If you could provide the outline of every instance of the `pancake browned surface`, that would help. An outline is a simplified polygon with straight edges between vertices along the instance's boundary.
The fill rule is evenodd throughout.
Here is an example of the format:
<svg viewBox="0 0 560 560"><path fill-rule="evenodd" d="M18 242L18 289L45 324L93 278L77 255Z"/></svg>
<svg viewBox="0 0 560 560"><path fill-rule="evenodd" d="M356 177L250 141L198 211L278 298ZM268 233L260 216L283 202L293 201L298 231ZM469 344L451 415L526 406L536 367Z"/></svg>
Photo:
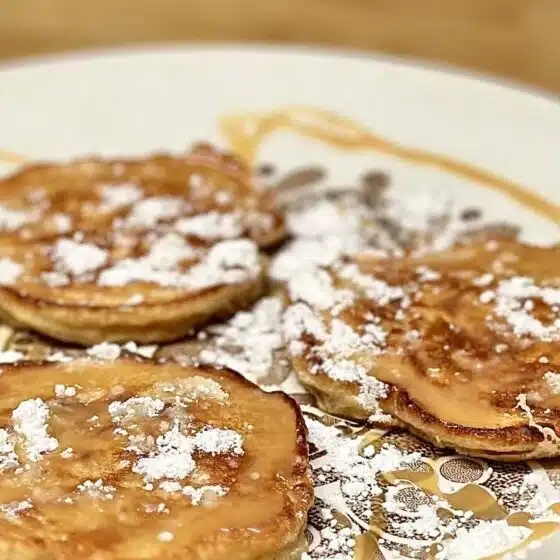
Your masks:
<svg viewBox="0 0 560 560"><path fill-rule="evenodd" d="M187 368L171 362L161 364L129 358L110 362L30 363L5 366L0 377L1 404L0 558L154 559L182 558L203 559L280 559L296 553L312 499L305 429L298 407L283 393L265 393L232 371L207 368Z"/></svg>
<svg viewBox="0 0 560 560"><path fill-rule="evenodd" d="M260 188L251 177L249 169L232 155L221 153L209 145L202 144L194 147L191 153L184 156L157 155L143 159L114 160L94 158L76 160L66 164L38 164L26 166L11 176L0 181L0 232L10 240L15 236L25 239L41 238L56 235L109 229L143 231L155 228L174 231L208 240L232 237L250 237L262 248L282 240L285 235L283 219L277 211L275 201L270 192ZM205 219L189 220L198 215L205 215Z"/></svg>
<svg viewBox="0 0 560 560"><path fill-rule="evenodd" d="M175 339L214 318L221 318L249 305L263 293L265 270L257 249L278 242L285 235L282 216L277 213L271 196L253 185L247 169L234 159L203 145L184 158L164 156L135 161L84 160L64 165L39 165L27 168L0 183L0 254L1 314L8 323L31 328L58 339L85 344L93 344L104 340L119 341L161 342Z"/></svg>
<svg viewBox="0 0 560 560"><path fill-rule="evenodd" d="M299 377L326 410L352 418L390 421L395 418L414 432L441 446L449 446L468 454L506 460L560 455L560 448L554 443L560 431L560 247L540 248L513 241L491 241L483 244L461 245L441 253L397 259L377 258L364 254L342 261L329 269L318 269L293 278L288 287L294 304L287 311L285 328L293 361Z"/></svg>

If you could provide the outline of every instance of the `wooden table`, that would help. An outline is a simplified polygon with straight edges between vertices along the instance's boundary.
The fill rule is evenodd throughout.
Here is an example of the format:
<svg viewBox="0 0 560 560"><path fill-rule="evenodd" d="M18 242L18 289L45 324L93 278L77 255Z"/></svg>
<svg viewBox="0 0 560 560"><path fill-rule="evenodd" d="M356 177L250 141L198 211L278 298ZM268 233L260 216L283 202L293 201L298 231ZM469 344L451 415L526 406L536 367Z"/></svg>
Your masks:
<svg viewBox="0 0 560 560"><path fill-rule="evenodd" d="M317 44L383 51L441 61L518 80L560 93L560 0L91 0L0 0L0 58L65 50L145 42L178 41L250 41Z"/></svg>

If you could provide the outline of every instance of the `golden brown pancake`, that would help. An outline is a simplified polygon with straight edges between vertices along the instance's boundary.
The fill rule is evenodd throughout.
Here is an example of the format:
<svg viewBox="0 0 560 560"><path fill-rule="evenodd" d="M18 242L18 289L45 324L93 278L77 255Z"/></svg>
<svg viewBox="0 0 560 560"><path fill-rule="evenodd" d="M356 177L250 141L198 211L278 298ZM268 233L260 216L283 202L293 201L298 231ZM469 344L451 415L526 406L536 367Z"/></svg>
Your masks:
<svg viewBox="0 0 560 560"><path fill-rule="evenodd" d="M119 235L108 234L74 238L61 237L45 241L0 243L0 317L13 326L30 328L56 339L88 345L104 341L162 342L176 339L211 320L226 317L256 300L263 293L266 264L253 241L244 239L223 241L209 247L192 245L176 234Z"/></svg>
<svg viewBox="0 0 560 560"><path fill-rule="evenodd" d="M188 558L195 560L293 558L301 549L301 536L313 497L304 424L297 405L283 393L265 393L232 371L207 368L187 368L174 363L159 363L129 358L111 362L79 361L63 364L32 363L4 366L0 381L1 398L0 459L0 557L26 560L47 558L113 560Z"/></svg>
<svg viewBox="0 0 560 560"><path fill-rule="evenodd" d="M249 237L262 247L273 245L285 237L284 221L277 208L273 193L256 185L247 167L232 155L221 153L207 144L199 144L186 156L157 155L148 158L135 160L108 160L92 158L73 161L67 164L39 164L26 166L13 175L0 181L0 234L9 240L15 236L25 239L43 238L57 235L113 229L141 231L157 229L177 232L196 239L201 233L204 240L217 240L226 238Z"/></svg>
<svg viewBox="0 0 560 560"><path fill-rule="evenodd" d="M457 246L444 252L420 257L378 258L363 253L327 269L319 269L291 279L289 289L293 305L286 312L285 329L293 362L300 379L327 411L351 418L400 423L439 446L455 448L462 453L506 460L560 455L556 439L560 432L560 247L540 248L513 241L497 241Z"/></svg>
<svg viewBox="0 0 560 560"><path fill-rule="evenodd" d="M161 156L135 161L84 160L64 165L41 165L29 167L0 183L0 316L10 324L33 329L56 339L88 345L108 340L122 342L132 339L141 342L162 342L176 339L212 320L226 317L248 306L263 293L266 264L257 250L282 240L285 233L282 216L276 211L273 199L252 184L248 170L234 158L220 154L208 146L200 146L188 157Z"/></svg>

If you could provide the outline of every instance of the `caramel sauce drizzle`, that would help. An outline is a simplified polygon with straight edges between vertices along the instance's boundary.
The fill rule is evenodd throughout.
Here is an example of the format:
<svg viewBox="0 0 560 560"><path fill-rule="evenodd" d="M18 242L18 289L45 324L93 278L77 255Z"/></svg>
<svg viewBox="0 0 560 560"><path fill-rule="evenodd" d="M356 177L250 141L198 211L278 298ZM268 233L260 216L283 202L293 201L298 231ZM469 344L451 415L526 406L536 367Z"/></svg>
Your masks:
<svg viewBox="0 0 560 560"><path fill-rule="evenodd" d="M468 484L464 486L456 492L450 493L446 493L440 490L437 474L431 465L429 465L429 470L417 472L411 471L397 471L384 474L385 478L393 484L403 481L411 482L419 487L430 495L434 495L446 500L455 510L472 511L477 518L484 520L498 520L506 518L506 512L491 494L482 487L474 484Z"/></svg>
<svg viewBox="0 0 560 560"><path fill-rule="evenodd" d="M484 520L507 520L508 525L515 527L524 527L530 530L531 534L521 542L508 550L498 554L485 557L479 560L500 560L505 556L525 549L531 544L540 542L553 534L559 529L560 521L539 521L534 519L532 515L526 512L517 512L509 515L490 493L483 488L474 484L467 484L457 492L451 493L442 492L439 487L437 474L431 465L427 472L395 471L384 475L387 481L393 484L403 481L411 482L428 493L445 499L455 510L472 511L477 518ZM560 516L560 504L555 504L550 506L548 510L551 516ZM439 543L434 543L430 553L430 560L435 557ZM375 533L379 534L375 527L371 527Z"/></svg>
<svg viewBox="0 0 560 560"><path fill-rule="evenodd" d="M365 151L372 150L413 164L436 168L486 187L503 193L538 214L556 223L560 223L560 205L547 200L520 184L493 173L446 156L419 149L404 146L380 136L350 119L319 108L294 106L278 110L265 114L251 114L224 116L219 118L219 124L232 149L249 164L254 164L259 149L266 138L275 132L288 131L310 138L323 141L329 145L345 151Z"/></svg>
<svg viewBox="0 0 560 560"><path fill-rule="evenodd" d="M3 150L0 150L0 163L17 164L22 164L28 161L25 157L19 154Z"/></svg>

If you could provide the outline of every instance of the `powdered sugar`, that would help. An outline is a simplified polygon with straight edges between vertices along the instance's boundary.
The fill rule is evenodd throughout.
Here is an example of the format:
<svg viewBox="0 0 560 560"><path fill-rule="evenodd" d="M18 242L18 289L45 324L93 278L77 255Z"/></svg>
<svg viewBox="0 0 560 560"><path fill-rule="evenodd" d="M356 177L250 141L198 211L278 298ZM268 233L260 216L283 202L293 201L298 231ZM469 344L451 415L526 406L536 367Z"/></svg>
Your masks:
<svg viewBox="0 0 560 560"><path fill-rule="evenodd" d="M497 316L505 319L518 337L531 336L546 341L560 341L560 289L536 285L532 278L522 277L514 277L500 282L496 291L496 307L495 312ZM533 299L539 299L550 307L552 316L550 323L546 325L530 313L534 309Z"/></svg>
<svg viewBox="0 0 560 560"><path fill-rule="evenodd" d="M194 448L198 450L212 455L228 453L232 453L238 455L243 455L243 437L236 431L217 428L206 428L194 435L193 442Z"/></svg>
<svg viewBox="0 0 560 560"><path fill-rule="evenodd" d="M118 358L121 353L121 349L119 345L106 342L103 342L87 349L86 352L89 357L97 360L108 361L112 361Z"/></svg>
<svg viewBox="0 0 560 560"><path fill-rule="evenodd" d="M212 346L203 350L200 355L200 359L204 362L217 364L229 367L239 372L253 380L257 380L267 374L271 369L275 350L281 348L283 343L280 331L282 304L278 298L270 297L260 300L250 312L238 312L228 323L214 327L209 331L215 335Z"/></svg>
<svg viewBox="0 0 560 560"><path fill-rule="evenodd" d="M211 379L200 376L195 376L176 380L172 382L163 382L156 385L156 389L166 393L173 393L182 401L195 401L201 398L212 399L221 402L225 402L229 396L227 392L224 391L219 383Z"/></svg>
<svg viewBox="0 0 560 560"><path fill-rule="evenodd" d="M205 240L212 240L234 238L239 237L242 233L243 229L241 224L240 215L229 213L224 214L216 212L208 212L208 213L196 215L178 220L174 226L177 231L185 235L192 235Z"/></svg>
<svg viewBox="0 0 560 560"><path fill-rule="evenodd" d="M3 205L0 205L0 229L8 231L14 231L20 228L29 222L37 220L39 216L38 212L30 211L26 211L11 209Z"/></svg>
<svg viewBox="0 0 560 560"><path fill-rule="evenodd" d="M152 345L138 346L134 341L130 341L121 347L127 351L141 356L148 359L153 358L158 349L158 345Z"/></svg>
<svg viewBox="0 0 560 560"><path fill-rule="evenodd" d="M133 471L144 476L147 481L156 480L167 478L172 479L182 479L190 475L195 468L195 462L192 455L194 448L190 438L181 433L179 426L175 423L169 431L162 435L158 436L156 443L158 448L148 456L140 458L133 467Z"/></svg>
<svg viewBox="0 0 560 560"><path fill-rule="evenodd" d="M25 440L24 446L29 460L35 462L39 460L42 454L50 452L57 448L59 444L56 438L48 436L48 421L50 413L49 409L42 399L37 398L21 402L17 408L13 411L12 416L15 431L23 436Z"/></svg>
<svg viewBox="0 0 560 560"><path fill-rule="evenodd" d="M66 386L63 384L56 384L54 390L56 397L61 398L69 398L74 397L77 393L77 388L72 386Z"/></svg>
<svg viewBox="0 0 560 560"><path fill-rule="evenodd" d="M51 354L45 359L49 362L54 362L67 363L72 361L73 359L72 357L63 353L63 352L58 351Z"/></svg>
<svg viewBox="0 0 560 560"><path fill-rule="evenodd" d="M293 355L299 355L303 352L304 347L299 339L305 334L311 335L319 341L325 341L328 336L326 327L319 313L315 312L308 306L302 303L297 303L288 307L285 312L283 319L283 330L284 336L289 345L289 349Z"/></svg>
<svg viewBox="0 0 560 560"><path fill-rule="evenodd" d="M68 273L78 276L88 272L96 270L105 264L108 258L108 252L94 245L87 243L80 243L70 239L60 239L55 244L53 248L53 258L57 267L57 272Z"/></svg>
<svg viewBox="0 0 560 560"><path fill-rule="evenodd" d="M343 237L329 236L324 238L314 239L299 238L294 240L276 254L273 258L270 273L275 280L286 281L296 275L306 272L315 270L316 268L332 266L343 254L351 254L359 251L364 247L359 237Z"/></svg>
<svg viewBox="0 0 560 560"><path fill-rule="evenodd" d="M143 195L143 191L135 183L121 183L123 184L107 185L103 185L101 188L102 210L108 211L112 211L134 203L141 199Z"/></svg>
<svg viewBox="0 0 560 560"><path fill-rule="evenodd" d="M318 270L306 271L296 275L288 281L288 289L292 302L301 301L309 305L318 309L326 309L331 308L338 304L349 304L352 300L352 293L346 290L338 290L333 286L333 282L329 273L325 270L317 269Z"/></svg>
<svg viewBox="0 0 560 560"><path fill-rule="evenodd" d="M544 374L543 377L548 386L549 389L552 395L560 395L560 372L549 371Z"/></svg>
<svg viewBox="0 0 560 560"><path fill-rule="evenodd" d="M284 335L289 344L290 353L294 356L302 355L308 349L310 358L319 358L319 362L314 360L309 369L310 374L325 374L331 379L345 383L355 383L359 385L359 391L356 400L363 407L374 414L379 422L390 418L379 411L379 400L388 397L389 386L369 374L368 369L355 358L357 354L366 352L369 357L370 366L374 356L382 352L387 334L378 324L370 323L365 325L365 334L360 335L350 325L339 319L333 319L328 329L319 316L301 303L294 306L290 306L286 312L284 324ZM301 339L305 333L315 336L316 342L308 348Z"/></svg>
<svg viewBox="0 0 560 560"><path fill-rule="evenodd" d="M0 364L12 364L24 359L24 355L21 352L10 350L0 352Z"/></svg>
<svg viewBox="0 0 560 560"><path fill-rule="evenodd" d="M101 286L122 286L135 282L146 282L186 290L198 290L218 285L239 283L255 277L261 270L257 247L251 240L228 240L214 245L204 256L200 262L184 271L177 268L176 255L171 257L166 250L161 254L165 256L165 262L159 261L154 263L153 257L134 259L126 259L105 270L100 275L97 283ZM187 252L182 254L183 258L187 257Z"/></svg>
<svg viewBox="0 0 560 560"><path fill-rule="evenodd" d="M175 234L170 233L156 240L152 245L148 254L144 257L143 261L151 267L157 270L161 269L165 270L174 268L183 261L193 259L196 255L196 251L181 237Z"/></svg>
<svg viewBox="0 0 560 560"><path fill-rule="evenodd" d="M359 535L361 530L356 526L339 528L337 520L334 516L336 510L329 508L322 508L321 513L322 521L328 525L322 528L320 532L321 541L318 546L314 548L312 557L304 553L302 559L314 558L318 560L354 560L355 537Z"/></svg>
<svg viewBox="0 0 560 560"><path fill-rule="evenodd" d="M28 500L24 500L22 501L14 501L8 504L0 504L0 513L6 518L10 520L17 518L19 514L32 508L33 507L32 503Z"/></svg>
<svg viewBox="0 0 560 560"><path fill-rule="evenodd" d="M20 277L23 273L24 269L22 265L8 258L0 258L0 286L8 286L14 284Z"/></svg>
<svg viewBox="0 0 560 560"><path fill-rule="evenodd" d="M523 527L509 525L506 520L497 520L493 521L483 521L471 529L460 528L454 538L445 546L444 550L436 554L437 560L471 560L475 558L484 558L505 552L521 542L531 534L531 530Z"/></svg>
<svg viewBox="0 0 560 560"><path fill-rule="evenodd" d="M102 479L94 481L88 479L83 482L77 486L76 490L80 493L89 495L90 497L97 498L103 500L109 500L113 499L116 491L115 487L105 484Z"/></svg>
<svg viewBox="0 0 560 560"><path fill-rule="evenodd" d="M63 234L69 232L72 228L72 218L67 214L61 213L57 213L52 216L53 223L58 234Z"/></svg>
<svg viewBox="0 0 560 560"><path fill-rule="evenodd" d="M359 454L361 439L345 437L341 431L333 426L326 426L317 420L307 417L306 422L309 433L309 441L318 449L326 453L312 463L317 476L319 489L321 485L321 472L335 472L342 476L345 482L341 486L342 494L355 500L366 501L382 493L377 478L380 473L395 471L405 467L419 460L421 456L418 452L408 453L400 451L397 447L386 444L376 453L371 447L366 448L370 453ZM328 495L317 490L318 495L323 499L328 499ZM331 504L336 507L338 503Z"/></svg>
<svg viewBox="0 0 560 560"><path fill-rule="evenodd" d="M119 401L114 401L109 404L108 411L114 422L125 422L131 420L137 416L154 417L159 415L165 409L165 404L162 400L153 398L148 396L142 397L133 397L123 402Z"/></svg>
<svg viewBox="0 0 560 560"><path fill-rule="evenodd" d="M191 503L194 507L220 497L222 497L228 494L228 489L222 486L216 485L208 485L197 488L190 486L186 486L182 488L182 494L191 499Z"/></svg>
<svg viewBox="0 0 560 560"><path fill-rule="evenodd" d="M50 271L41 273L40 277L42 281L46 284L51 287L62 287L68 285L70 282L69 276L64 273L56 271Z"/></svg>
<svg viewBox="0 0 560 560"><path fill-rule="evenodd" d="M124 220L123 225L130 228L153 228L162 220L177 218L185 210L185 201L183 198L170 196L162 196L160 197L152 197L141 200L134 205L129 214Z"/></svg>
<svg viewBox="0 0 560 560"><path fill-rule="evenodd" d="M15 451L15 441L13 436L5 429L0 429L0 471L4 471L19 466L19 460Z"/></svg>
<svg viewBox="0 0 560 560"><path fill-rule="evenodd" d="M351 282L357 287L364 290L366 296L382 305L386 305L392 301L401 300L406 300L407 296L403 288L391 286L385 282L370 275L362 274L357 264L348 264L337 267L337 275Z"/></svg>
<svg viewBox="0 0 560 560"><path fill-rule="evenodd" d="M239 455L243 454L243 440L241 435L229 430L207 427L193 436L187 436L182 433L177 422L174 422L172 426L165 434L158 436L156 443L156 450L151 452L148 457L139 458L132 471L145 476L146 481L158 480L166 478L180 480L190 475L194 470L196 466L193 456L194 451L199 451L214 454L234 453Z"/></svg>

